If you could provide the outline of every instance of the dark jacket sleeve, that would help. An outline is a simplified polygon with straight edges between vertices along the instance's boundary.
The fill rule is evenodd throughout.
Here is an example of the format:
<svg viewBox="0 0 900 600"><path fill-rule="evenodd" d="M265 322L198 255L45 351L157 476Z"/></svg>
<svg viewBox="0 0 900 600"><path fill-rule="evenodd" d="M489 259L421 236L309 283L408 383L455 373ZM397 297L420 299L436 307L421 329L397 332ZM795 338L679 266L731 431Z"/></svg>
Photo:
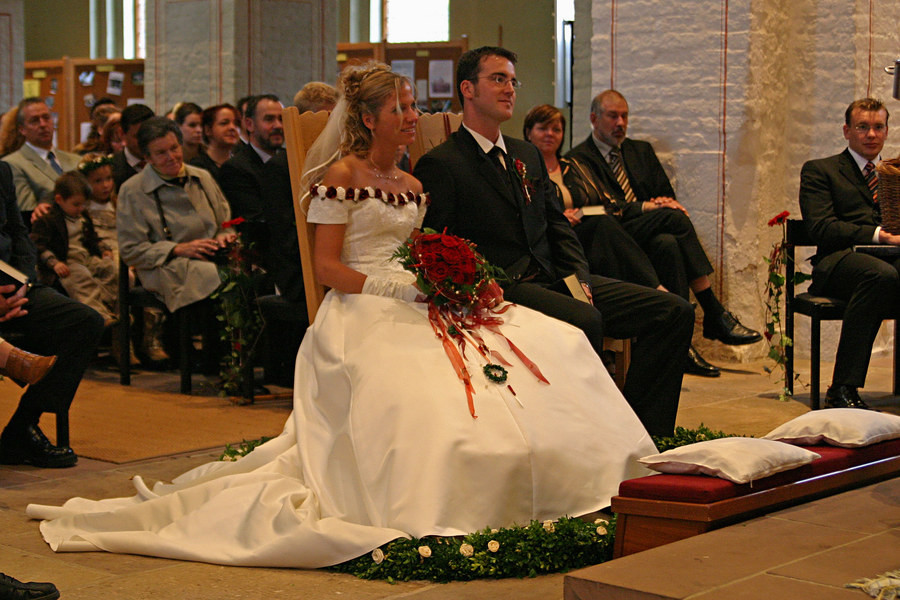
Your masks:
<svg viewBox="0 0 900 600"><path fill-rule="evenodd" d="M7 163L0 161L0 199L3 211L0 215L0 258L32 278L36 277L36 250L28 235L28 231L24 224L17 204L11 168Z"/></svg>

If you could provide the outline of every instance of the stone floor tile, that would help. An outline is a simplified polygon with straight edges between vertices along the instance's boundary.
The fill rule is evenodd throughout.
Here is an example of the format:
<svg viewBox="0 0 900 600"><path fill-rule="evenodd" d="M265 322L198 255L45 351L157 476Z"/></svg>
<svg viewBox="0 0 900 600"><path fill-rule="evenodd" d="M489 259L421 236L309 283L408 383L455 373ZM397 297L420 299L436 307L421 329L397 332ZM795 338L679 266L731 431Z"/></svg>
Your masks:
<svg viewBox="0 0 900 600"><path fill-rule="evenodd" d="M92 568L70 563L64 560L59 560L58 555L48 556L36 555L23 550L0 545L0 571L22 581L54 582L60 589L67 585L88 585L107 578L105 574ZM63 595L68 600L68 595Z"/></svg>
<svg viewBox="0 0 900 600"><path fill-rule="evenodd" d="M590 580L599 580L608 585L657 595L664 598L681 598L710 589L722 583L754 575L776 566L859 539L861 535L810 524L763 518L728 527L628 556L574 573Z"/></svg>
<svg viewBox="0 0 900 600"><path fill-rule="evenodd" d="M564 575L560 574L539 577L522 579L482 580L467 582L456 582L447 584L433 585L414 595L415 600L475 600L488 599L543 600L563 600L563 583Z"/></svg>
<svg viewBox="0 0 900 600"><path fill-rule="evenodd" d="M712 429L748 436L761 437L778 425L809 411L808 406L796 401L781 402L775 398L762 398L758 396L748 396L732 397L715 402L693 407L679 407L677 418L677 425L691 428L698 427L701 423Z"/></svg>
<svg viewBox="0 0 900 600"><path fill-rule="evenodd" d="M692 596L690 600L752 600L767 599L780 600L784 599L797 600L864 600L867 596L861 595L859 591L839 587L827 586L802 580L798 580L765 574L761 574L756 576L726 585L711 591Z"/></svg>
<svg viewBox="0 0 900 600"><path fill-rule="evenodd" d="M900 528L900 489L885 482L847 492L843 494L841 503L827 502L827 498L793 507L780 511L776 518L797 521L863 533L875 533L883 531L889 527Z"/></svg>
<svg viewBox="0 0 900 600"><path fill-rule="evenodd" d="M99 598L126 598L130 600L166 600L188 598L192 600L265 600L278 598L312 600L347 598L363 600L376 600L407 596L419 597L418 591L437 584L410 582L391 584L384 582L363 581L352 576L321 571L310 571L290 569L243 568L193 563L177 563L162 569L68 586L59 586L64 600L95 600Z"/></svg>
<svg viewBox="0 0 900 600"><path fill-rule="evenodd" d="M900 528L896 528L866 537L855 542L770 570L771 574L814 582L819 584L839 587L864 577L869 578L897 568L900 555Z"/></svg>

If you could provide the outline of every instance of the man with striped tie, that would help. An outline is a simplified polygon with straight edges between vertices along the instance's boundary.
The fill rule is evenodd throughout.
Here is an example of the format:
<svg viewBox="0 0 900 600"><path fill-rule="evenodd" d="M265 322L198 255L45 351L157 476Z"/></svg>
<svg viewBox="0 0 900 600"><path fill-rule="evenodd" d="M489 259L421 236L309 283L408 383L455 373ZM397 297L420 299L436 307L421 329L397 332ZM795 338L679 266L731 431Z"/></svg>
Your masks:
<svg viewBox="0 0 900 600"><path fill-rule="evenodd" d="M592 134L582 143L572 149L567 155L588 164L597 181L610 195L614 211L625 229L648 255L663 286L687 300L692 291L704 313L703 336L731 345L751 344L760 340L761 334L742 325L735 316L724 308L714 294L709 277L713 270L686 210L676 199L674 190L651 145L647 142L626 137L629 114L628 104L623 95L616 90L606 90L595 97L591 105ZM692 346L687 360L686 373L718 377L719 370L705 361Z"/></svg>
<svg viewBox="0 0 900 600"><path fill-rule="evenodd" d="M853 251L853 245L882 244L900 246L900 236L882 229L878 201L878 179L876 169L888 132L888 111L880 100L865 98L852 102L845 112L844 136L849 147L835 156L809 161L802 167L799 200L804 222L817 247L814 263L811 293L844 299L847 303L836 355L832 384L826 395L825 404L829 407L868 408L856 391L864 385L873 343L882 320L894 312L900 299L900 255L884 259Z"/></svg>
<svg viewBox="0 0 900 600"><path fill-rule="evenodd" d="M43 99L30 96L19 103L16 118L16 126L25 139L23 146L2 159L12 167L18 205L26 225L47 213L53 202L52 192L56 178L64 171L74 170L81 158L76 154L61 150L53 146L55 126L51 111Z"/></svg>

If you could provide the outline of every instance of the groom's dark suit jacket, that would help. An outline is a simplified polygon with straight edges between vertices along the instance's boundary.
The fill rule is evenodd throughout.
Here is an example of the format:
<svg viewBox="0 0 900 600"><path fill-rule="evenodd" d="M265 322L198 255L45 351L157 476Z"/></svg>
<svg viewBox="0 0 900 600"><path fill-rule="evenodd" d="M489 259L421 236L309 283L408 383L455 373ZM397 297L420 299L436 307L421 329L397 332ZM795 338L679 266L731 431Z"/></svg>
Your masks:
<svg viewBox="0 0 900 600"><path fill-rule="evenodd" d="M450 139L421 158L415 168L415 173L433 198L423 225L440 230L446 227L455 234L474 241L483 255L494 264L504 268L513 279L520 277L530 268L539 268L538 280L548 284L574 273L583 281L588 281L589 268L579 241L555 201L555 193L538 150L532 144L504 136L510 170L514 170L516 160L523 162L530 191L530 202L511 189L491 160L480 148L471 134L462 126ZM520 185L518 175L509 173L515 185Z"/></svg>
<svg viewBox="0 0 900 600"><path fill-rule="evenodd" d="M418 160L414 172L432 199L423 225L440 231L446 227L449 232L471 240L489 261L504 268L512 279L506 286L506 298L582 328L597 353L601 352L604 334L620 338L637 338L623 393L648 431L654 435L672 435L683 373L683 362L670 357L687 355L693 321L692 306L673 294L590 274L588 264L576 235L559 208L542 157L532 144L503 136L508 153L506 173L497 167L463 126L446 141ZM558 280L572 274L591 286L595 306L573 299ZM522 192L516 161L524 166L530 199Z"/></svg>

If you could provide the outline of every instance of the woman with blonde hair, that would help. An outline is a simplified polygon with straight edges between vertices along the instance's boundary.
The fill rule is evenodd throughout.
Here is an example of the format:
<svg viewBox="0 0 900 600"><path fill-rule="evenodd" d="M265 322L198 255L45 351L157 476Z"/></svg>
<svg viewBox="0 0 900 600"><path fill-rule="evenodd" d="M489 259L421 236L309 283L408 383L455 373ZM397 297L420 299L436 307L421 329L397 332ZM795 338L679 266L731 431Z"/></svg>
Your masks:
<svg viewBox="0 0 900 600"><path fill-rule="evenodd" d="M18 107L14 106L0 117L0 157L4 156L17 150L24 144L25 138L20 132L16 120L18 111Z"/></svg>
<svg viewBox="0 0 900 600"><path fill-rule="evenodd" d="M297 355L293 412L282 433L235 463L209 463L151 491L137 477L138 497L97 502L74 499L61 508L30 506L31 516L54 519L41 524L44 537L54 550L107 550L248 566L319 567L347 561L398 537L455 536L483 529L584 514L606 507L620 480L645 473L635 458L656 452L651 439L616 388L580 330L523 307L502 305L494 312L479 312L490 326L459 325L463 330L446 335L479 337L478 348L489 348L513 360L500 369L470 345L457 366L471 374L472 403L467 407L467 395L445 343L435 337L434 305L423 301L416 277L392 258L397 249L418 234L428 203L419 181L395 167L396 148L414 141L418 116L410 82L380 63L345 70L341 81L342 97L307 157L308 221L315 223L314 264L319 280L330 288ZM481 296L487 306L503 302L494 285L484 281L495 293ZM509 377L506 384L498 383L502 371Z"/></svg>

